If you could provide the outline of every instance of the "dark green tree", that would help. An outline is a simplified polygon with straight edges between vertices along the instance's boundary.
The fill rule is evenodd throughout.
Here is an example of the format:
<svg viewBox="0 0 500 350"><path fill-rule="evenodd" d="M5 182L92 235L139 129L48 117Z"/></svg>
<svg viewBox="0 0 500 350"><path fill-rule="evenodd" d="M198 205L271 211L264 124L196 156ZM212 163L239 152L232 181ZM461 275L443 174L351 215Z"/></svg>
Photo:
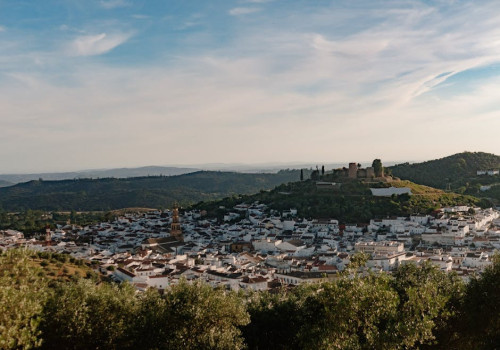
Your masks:
<svg viewBox="0 0 500 350"><path fill-rule="evenodd" d="M481 276L474 276L467 285L466 291L461 312L457 315L459 336L456 342L462 349L498 349L500 344L500 254L496 254L493 258L493 263L483 271ZM455 327L452 323L449 327Z"/></svg>
<svg viewBox="0 0 500 350"><path fill-rule="evenodd" d="M443 272L431 263L427 262L421 266L411 263L401 266L394 274L393 286L399 297L399 303L397 317L391 324L393 328L389 333L393 337L392 342L404 348L420 348L424 345L432 347L436 345L436 335L441 331L445 332L446 324L456 311L458 300L462 299L464 288L463 283L456 274Z"/></svg>
<svg viewBox="0 0 500 350"><path fill-rule="evenodd" d="M316 181L319 180L319 171L317 170L315 170L311 172L311 176L310 176L312 180Z"/></svg>
<svg viewBox="0 0 500 350"><path fill-rule="evenodd" d="M57 286L53 294L46 304L43 314L43 321L40 326L43 339L42 348L47 349L110 349L129 348L131 330L136 312L135 306L136 302L134 288L127 284L118 286L106 283L97 285L90 280L81 279L75 282Z"/></svg>
<svg viewBox="0 0 500 350"><path fill-rule="evenodd" d="M39 326L42 319L41 313L50 292L47 286L47 280L43 278L41 269L34 267L30 262L31 251L15 249L10 250L0 255L0 349L29 349L37 347L41 344L40 331Z"/></svg>
<svg viewBox="0 0 500 350"><path fill-rule="evenodd" d="M170 290L165 295L165 316L167 321L160 321L168 326L168 337L160 348L173 349L243 349L243 339L239 328L249 323L249 317L244 305L237 294L220 289L215 289L210 285L203 283L189 284L182 280L179 284L171 286Z"/></svg>

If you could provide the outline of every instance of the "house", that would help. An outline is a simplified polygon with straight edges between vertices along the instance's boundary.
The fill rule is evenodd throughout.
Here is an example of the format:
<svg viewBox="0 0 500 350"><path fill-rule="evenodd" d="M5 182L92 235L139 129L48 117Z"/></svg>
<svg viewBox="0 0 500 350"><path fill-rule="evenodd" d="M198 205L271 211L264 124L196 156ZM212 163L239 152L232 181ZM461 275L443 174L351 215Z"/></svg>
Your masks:
<svg viewBox="0 0 500 350"><path fill-rule="evenodd" d="M255 277L246 276L241 279L240 284L240 288L256 291L263 290L267 290L268 284L268 280L264 277L263 276L259 276Z"/></svg>
<svg viewBox="0 0 500 350"><path fill-rule="evenodd" d="M334 279L338 277L337 272L310 272L296 271L292 271L288 273L276 273L275 277L283 284L297 285L305 283L313 283L322 282Z"/></svg>
<svg viewBox="0 0 500 350"><path fill-rule="evenodd" d="M374 255L379 255L400 253L404 251L404 244L399 242L392 241L370 242L361 242L355 242L355 252L361 252Z"/></svg>
<svg viewBox="0 0 500 350"><path fill-rule="evenodd" d="M277 247L280 251L285 252L290 252L294 253L302 249L306 248L306 244L303 242L299 240L291 240L287 241L284 241L278 244L277 243Z"/></svg>

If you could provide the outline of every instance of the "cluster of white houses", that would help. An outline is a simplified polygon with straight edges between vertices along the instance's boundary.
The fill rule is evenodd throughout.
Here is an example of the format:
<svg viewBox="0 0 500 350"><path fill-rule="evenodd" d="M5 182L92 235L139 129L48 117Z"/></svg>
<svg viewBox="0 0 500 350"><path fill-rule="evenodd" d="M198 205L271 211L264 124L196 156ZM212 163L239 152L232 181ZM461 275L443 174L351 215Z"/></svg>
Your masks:
<svg viewBox="0 0 500 350"><path fill-rule="evenodd" d="M22 233L10 230L0 231L0 250L23 246L38 250L68 253L75 257L96 262L99 269L118 281L129 281L139 290L150 288L164 289L182 279L189 281L202 280L214 286L222 286L235 290L242 289L265 290L285 285L294 285L336 278L349 264L351 256L357 252L368 254L367 268L379 271L392 271L402 264L431 262L444 271L454 271L465 279L473 273L478 273L491 262L492 255L500 249L500 214L499 210L462 207L445 208L430 215L374 219L368 224L352 224L342 225L335 219L312 220L300 219L294 209L279 213L268 209L263 203L238 204L227 213L224 224L208 218L201 211L188 211L179 217L176 211L159 211L121 216L111 223L105 222L85 227L65 226L46 233L45 240L25 239Z"/></svg>
<svg viewBox="0 0 500 350"><path fill-rule="evenodd" d="M477 174L478 176L485 175L493 176L498 175L500 174L500 170L496 169L491 169L487 170L477 170Z"/></svg>

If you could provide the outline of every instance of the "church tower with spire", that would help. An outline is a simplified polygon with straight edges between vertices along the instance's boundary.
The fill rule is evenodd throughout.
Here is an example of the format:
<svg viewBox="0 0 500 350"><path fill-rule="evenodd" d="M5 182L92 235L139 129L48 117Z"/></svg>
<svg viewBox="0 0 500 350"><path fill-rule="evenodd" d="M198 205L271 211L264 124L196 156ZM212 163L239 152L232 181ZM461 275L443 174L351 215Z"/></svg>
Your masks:
<svg viewBox="0 0 500 350"><path fill-rule="evenodd" d="M172 213L172 221L170 231L170 236L175 238L179 241L183 242L183 236L181 226L179 219L179 215L178 206L175 202L174 207Z"/></svg>

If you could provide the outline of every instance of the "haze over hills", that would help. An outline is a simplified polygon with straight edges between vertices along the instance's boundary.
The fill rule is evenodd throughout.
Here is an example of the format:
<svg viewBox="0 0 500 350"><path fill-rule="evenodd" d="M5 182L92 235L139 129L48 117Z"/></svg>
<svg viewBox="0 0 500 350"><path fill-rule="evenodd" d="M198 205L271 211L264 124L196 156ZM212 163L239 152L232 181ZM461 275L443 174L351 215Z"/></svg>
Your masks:
<svg viewBox="0 0 500 350"><path fill-rule="evenodd" d="M77 171L73 172L36 173L24 174L4 174L0 175L0 187L9 186L18 183L42 179L51 181L56 180L63 180L89 178L123 178L149 176L171 176L180 175L201 170L196 168L182 167L147 166L146 166L145 167L129 168L103 169Z"/></svg>

